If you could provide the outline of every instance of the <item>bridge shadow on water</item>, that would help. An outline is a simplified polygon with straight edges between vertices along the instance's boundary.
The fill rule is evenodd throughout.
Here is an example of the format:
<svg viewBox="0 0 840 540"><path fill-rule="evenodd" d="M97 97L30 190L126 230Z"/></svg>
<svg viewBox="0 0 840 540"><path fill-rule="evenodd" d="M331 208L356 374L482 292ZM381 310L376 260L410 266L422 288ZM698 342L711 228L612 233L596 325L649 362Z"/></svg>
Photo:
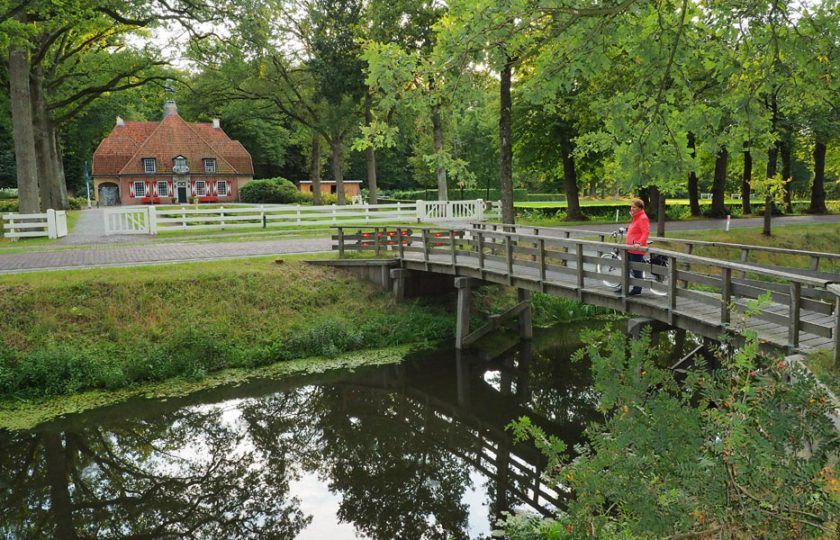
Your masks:
<svg viewBox="0 0 840 540"><path fill-rule="evenodd" d="M459 353L452 349L411 354L402 364L305 376L282 380L258 380L168 400L135 399L119 405L72 416L26 431L0 434L0 538L164 537L169 538L486 538L501 512L515 508L548 515L564 504L564 491L540 481L546 460L531 444L514 443L507 424L523 415L572 446L581 441L584 426L597 417L588 364L568 361L577 344L577 327L536 333L535 339L505 350Z"/></svg>

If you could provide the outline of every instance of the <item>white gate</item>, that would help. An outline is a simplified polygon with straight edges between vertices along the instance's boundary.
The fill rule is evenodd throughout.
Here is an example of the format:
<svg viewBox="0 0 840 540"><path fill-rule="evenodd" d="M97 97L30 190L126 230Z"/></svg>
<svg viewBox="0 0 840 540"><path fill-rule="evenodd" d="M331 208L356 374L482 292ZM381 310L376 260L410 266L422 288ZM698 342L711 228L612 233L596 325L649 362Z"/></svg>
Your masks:
<svg viewBox="0 0 840 540"><path fill-rule="evenodd" d="M105 208L104 212L105 230L106 235L121 234L150 234L150 224L149 207L128 207L122 208L118 207L116 208Z"/></svg>
<svg viewBox="0 0 840 540"><path fill-rule="evenodd" d="M455 201L417 201L417 218L422 221L435 220L480 220L484 219L485 202L479 198L477 200Z"/></svg>

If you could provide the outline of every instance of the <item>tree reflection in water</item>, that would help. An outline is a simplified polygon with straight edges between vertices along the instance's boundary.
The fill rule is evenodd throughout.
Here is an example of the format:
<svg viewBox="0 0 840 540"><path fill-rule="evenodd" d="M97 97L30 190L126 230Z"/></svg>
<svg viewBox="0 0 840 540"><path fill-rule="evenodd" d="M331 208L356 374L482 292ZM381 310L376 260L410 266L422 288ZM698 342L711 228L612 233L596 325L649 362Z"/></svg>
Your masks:
<svg viewBox="0 0 840 540"><path fill-rule="evenodd" d="M587 422L595 418L586 367L569 367L569 350L531 353L530 347L519 347L493 362L461 359L456 367L451 350L441 358L420 357L403 365L364 370L356 374L331 375L331 380L285 382L280 392L276 383L253 383L235 389L146 405L138 412L137 404L83 415L33 431L0 435L0 538L293 538L312 522L289 487L304 474L315 474L339 500L336 520L352 524L358 534L373 538L467 538L470 518L465 493L475 489L471 474L479 470L487 479L485 490L490 521L513 504L527 503L544 512L552 508L538 479L545 460L531 447L513 445L504 426L523 413L573 445ZM562 493L552 502L562 505Z"/></svg>

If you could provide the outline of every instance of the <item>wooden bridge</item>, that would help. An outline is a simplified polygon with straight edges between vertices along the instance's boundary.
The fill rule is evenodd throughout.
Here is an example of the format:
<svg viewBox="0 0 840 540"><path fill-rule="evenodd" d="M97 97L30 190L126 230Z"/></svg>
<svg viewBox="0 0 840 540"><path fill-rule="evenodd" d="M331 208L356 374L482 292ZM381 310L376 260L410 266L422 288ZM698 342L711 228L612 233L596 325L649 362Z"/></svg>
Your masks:
<svg viewBox="0 0 840 540"><path fill-rule="evenodd" d="M686 252L649 247L645 250L668 261L665 267L629 262L626 246L605 241L608 233L552 228L540 228L479 223L463 228L405 227L337 227L333 247L341 257L351 251L395 258L390 275L396 295L401 295L407 279L427 273L454 276L460 294L456 345L461 349L493 329L502 318L529 313L530 290L551 294L657 321L718 341L728 335L738 340L748 330L755 331L764 346L784 349L788 352L807 352L819 348L831 348L836 362L840 360L840 274L837 270L840 254L670 239L661 240L686 248ZM484 283L498 283L519 289L519 304L483 328L469 332L469 290ZM771 252L793 261L783 267L768 267L748 260L752 253ZM698 246L739 251L741 257L736 261L691 253ZM605 272L603 255L615 250L621 254L619 276ZM631 268L656 276L659 282L631 277ZM795 258L810 259L806 269L795 268ZM519 317L523 336L529 332L530 321ZM646 290L640 296L628 295L634 285ZM619 292L604 283L618 282ZM652 294L651 286L658 288L661 295Z"/></svg>

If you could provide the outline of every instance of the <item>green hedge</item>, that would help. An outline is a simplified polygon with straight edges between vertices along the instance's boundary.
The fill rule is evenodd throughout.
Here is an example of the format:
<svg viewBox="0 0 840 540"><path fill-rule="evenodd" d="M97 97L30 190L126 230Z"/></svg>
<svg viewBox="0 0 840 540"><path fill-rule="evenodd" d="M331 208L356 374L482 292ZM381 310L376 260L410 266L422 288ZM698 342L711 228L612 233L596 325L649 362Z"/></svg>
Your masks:
<svg viewBox="0 0 840 540"><path fill-rule="evenodd" d="M484 189L464 189L463 192L457 188L450 188L448 194L450 200L473 200L477 199L492 200L500 200L500 189L490 189L488 198L488 190ZM417 200L428 200L432 201L437 200L437 189L430 189L426 190L391 191L387 193L387 197L404 202L413 202ZM526 189L514 189L514 201L524 201L528 200L528 194Z"/></svg>
<svg viewBox="0 0 840 540"><path fill-rule="evenodd" d="M275 178L252 180L240 189L240 198L243 202L252 203L270 203L274 204L295 203L302 201L300 193L294 184L290 181L280 177Z"/></svg>
<svg viewBox="0 0 840 540"><path fill-rule="evenodd" d="M566 201L566 197L565 194L557 193L528 193L526 201L539 202Z"/></svg>

